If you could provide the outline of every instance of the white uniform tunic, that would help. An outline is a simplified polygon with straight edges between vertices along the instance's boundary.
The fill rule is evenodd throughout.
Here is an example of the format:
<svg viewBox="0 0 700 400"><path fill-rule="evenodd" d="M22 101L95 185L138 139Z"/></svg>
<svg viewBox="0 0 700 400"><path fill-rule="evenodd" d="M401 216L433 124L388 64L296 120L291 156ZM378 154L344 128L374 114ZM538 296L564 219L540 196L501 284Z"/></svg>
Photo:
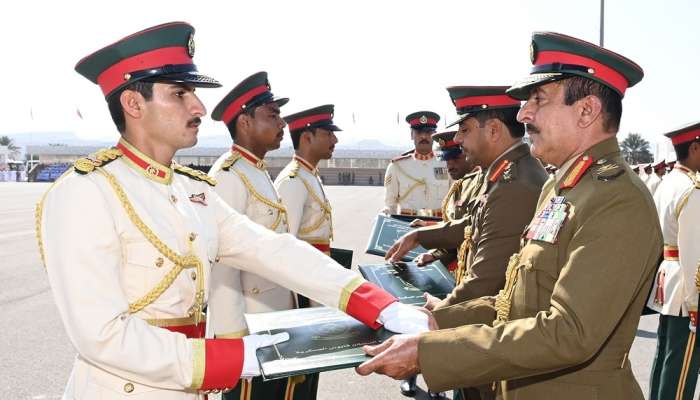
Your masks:
<svg viewBox="0 0 700 400"><path fill-rule="evenodd" d="M243 147L234 145L230 151L222 155L212 167L209 173L217 182L215 190L223 200L238 212L247 216L253 221L273 231L280 233L288 233L287 215L263 161ZM215 268L213 274L211 292L209 322L216 337L241 337L247 333L247 329L242 313L255 313L290 309L295 307L294 294L289 290L253 273L226 268Z"/></svg>
<svg viewBox="0 0 700 400"><path fill-rule="evenodd" d="M688 316L688 310L697 310L697 291L695 287L695 271L697 263L684 267L679 261L679 233L683 225L697 225L699 216L691 216L684 212L688 201L688 197L693 190L695 183L695 174L680 164L676 164L674 168L660 183L654 195L655 202L664 239L664 259L658 270L647 305L654 310L666 315L679 316ZM659 282L664 282L663 287L659 288Z"/></svg>
<svg viewBox="0 0 700 400"><path fill-rule="evenodd" d="M98 153L93 161L81 158L75 166L85 174L70 171L49 190L37 207L37 239L57 307L67 333L78 354L64 397L70 399L201 399L199 390L220 389L234 386L240 377L243 360L243 345L240 339L206 339L192 331L203 323L198 317L207 301L212 266L232 266L284 284L308 297L337 308L374 327L378 313L391 301L379 290L308 245L287 234L277 234L251 221L228 206L213 190L213 181L204 174L181 167L170 168L159 164L122 140L116 149Z"/></svg>
<svg viewBox="0 0 700 400"><path fill-rule="evenodd" d="M287 210L290 230L292 234L316 247L325 253L329 253L330 245L333 236L332 213L331 207L324 190L317 169L302 158L295 155L292 161L284 168L275 181L275 186Z"/></svg>
<svg viewBox="0 0 700 400"><path fill-rule="evenodd" d="M437 159L432 152L427 155L422 155L414 153L393 159L385 174L385 211L392 214L441 216L441 209L442 201L449 188L449 177L445 163Z"/></svg>

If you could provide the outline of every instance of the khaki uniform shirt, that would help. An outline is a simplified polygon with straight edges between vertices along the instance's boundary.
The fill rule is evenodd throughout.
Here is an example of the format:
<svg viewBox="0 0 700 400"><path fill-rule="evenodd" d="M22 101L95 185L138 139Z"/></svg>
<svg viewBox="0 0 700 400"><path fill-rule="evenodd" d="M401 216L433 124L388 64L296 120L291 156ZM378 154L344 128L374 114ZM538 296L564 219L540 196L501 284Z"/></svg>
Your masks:
<svg viewBox="0 0 700 400"><path fill-rule="evenodd" d="M523 230L532 217L541 188L547 177L546 172L538 160L531 156L528 145L522 143L518 143L503 153L480 177L479 190L475 195L465 218L439 225L418 229L418 241L422 246L430 248L440 247L453 248L460 247L464 241L466 248L462 248L464 263L464 272L458 275L459 282L454 291L436 307L443 307L483 296L495 295L503 286L508 258L517 251Z"/></svg>
<svg viewBox="0 0 700 400"><path fill-rule="evenodd" d="M212 167L209 173L217 182L215 190L223 200L238 212L245 215L255 222L273 231L280 233L288 233L287 214L262 160L244 148L234 144L231 151L223 154ZM214 268L209 307L209 323L215 335L223 338L240 337L247 334L247 326L243 317L243 313L256 313L291 309L295 307L295 296L291 291L253 273L227 268Z"/></svg>
<svg viewBox="0 0 700 400"><path fill-rule="evenodd" d="M653 202L648 190L622 159L616 138L610 138L591 147L567 172L561 181L547 180L538 203L538 209L522 241L520 250L509 261L505 285L496 298L485 297L442 308L433 313L442 330L421 334L418 351L421 372L432 391L499 381L500 397L506 400L563 399L573 400L606 399L643 399L643 395L632 373L627 355L635 336L640 316L661 251L662 237ZM566 218L554 237L545 235L527 239L531 232L537 233L550 218L541 213L554 204L566 205Z"/></svg>
<svg viewBox="0 0 700 400"><path fill-rule="evenodd" d="M422 215L441 216L441 209L442 201L448 191L449 183L449 176L444 162L437 159L432 152L426 156L414 153L406 155L393 159L385 172L385 209L388 213L410 215Z"/></svg>
<svg viewBox="0 0 700 400"><path fill-rule="evenodd" d="M688 214L681 220L684 208L688 201L688 197L695 188L695 173L677 163L673 170L662 180L654 194L654 199L664 239L664 259L659 267L647 305L652 309L665 315L678 316L688 316L688 311L697 311L697 305L698 299L695 280L697 263L683 266L679 261L679 249L678 234L681 225L688 224L696 225L699 221ZM663 287L659 288L658 283L664 282Z"/></svg>
<svg viewBox="0 0 700 400"><path fill-rule="evenodd" d="M211 389L203 385L211 375L226 376L232 387L238 381L243 358L230 350L234 341L189 336L163 328L196 324L209 297L212 267L217 260L217 268L235 267L285 285L324 304L346 310L354 292L364 281L355 273L346 270L308 245L287 234L281 235L251 221L228 206L213 190L213 181L204 174L179 166L162 166L122 140L119 144L134 157L122 156L122 150L113 149L95 154L95 160L81 159L75 164L85 173L69 171L45 194L37 208L37 239L57 308L68 336L78 354L64 397L72 399L202 399L198 390ZM359 310L371 308L370 303L353 306ZM216 350L221 347L228 349L220 354Z"/></svg>
<svg viewBox="0 0 700 400"><path fill-rule="evenodd" d="M326 195L317 169L302 158L295 155L293 159L281 172L275 180L275 185L287 210L290 229L290 233L318 248L322 251L329 253L330 245L333 236L332 213L331 207Z"/></svg>

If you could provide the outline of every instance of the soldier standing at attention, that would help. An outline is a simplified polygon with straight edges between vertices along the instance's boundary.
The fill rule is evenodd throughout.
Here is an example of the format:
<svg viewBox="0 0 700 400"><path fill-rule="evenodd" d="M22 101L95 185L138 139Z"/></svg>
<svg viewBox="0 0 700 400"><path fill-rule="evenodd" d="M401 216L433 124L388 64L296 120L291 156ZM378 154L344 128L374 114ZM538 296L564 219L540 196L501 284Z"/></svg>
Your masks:
<svg viewBox="0 0 700 400"><path fill-rule="evenodd" d="M334 132L341 131L333 122L334 105L324 105L290 115L284 118L288 125L295 153L291 161L276 178L275 185L287 210L290 228L290 233L307 242L329 256L333 236L332 209L324 190L317 167L320 160L330 159L338 140Z"/></svg>
<svg viewBox="0 0 700 400"><path fill-rule="evenodd" d="M516 119L521 103L505 94L506 86L456 86L447 89L460 117L455 123L460 125L455 140L460 142L468 156L483 169L467 204L462 219L422 228L407 234L396 242L386 254L390 261L400 260L403 255L419 243L428 248L450 248L457 249L456 289L442 301L426 294L428 309L448 307L461 302L485 296L495 296L504 285L506 269L509 257L518 250L523 230L533 215L542 186L548 177L540 162L531 155L529 148L522 140L526 127ZM494 392L489 385L464 390L467 399L489 399L494 397Z"/></svg>
<svg viewBox="0 0 700 400"><path fill-rule="evenodd" d="M695 343L696 339L698 296L698 250L688 250L685 254L693 254L693 257L679 258L679 248L682 244L687 247L698 248L697 236L686 237L681 241L680 232L694 232L697 228L689 228L685 225L697 225L699 214L695 211L687 212L685 208L689 203L689 196L696 191L696 174L700 166L700 123L693 123L665 134L671 140L678 160L673 169L660 183L654 194L654 199L664 239L663 261L658 270L647 306L661 314L659 318L657 348L650 381L650 400L675 399L685 399L692 400L698 377L698 348Z"/></svg>
<svg viewBox="0 0 700 400"><path fill-rule="evenodd" d="M385 173L385 206L382 212L390 214L433 216L440 217L442 213L441 206L442 200L447 192L449 183L445 163L437 159L432 150L431 136L435 131L440 117L436 113L428 111L419 111L405 117L411 128L411 135L415 148L392 160Z"/></svg>
<svg viewBox="0 0 700 400"><path fill-rule="evenodd" d="M194 62L194 28L185 22L173 22L149 28L124 38L81 59L75 70L101 88L121 138L115 147L97 152L93 157L78 159L70 170L49 189L37 206L36 222L38 246L58 310L67 333L78 354L63 397L81 400L126 398L188 400L200 399L209 391L230 390L241 378L260 375L255 351L259 347L283 341L287 335L251 335L235 339L206 339L205 317L201 313L207 303L212 266L217 259L223 268L236 267L284 284L320 302L339 309L370 326L399 331L418 331L422 322L427 329L427 315L398 303L396 299L290 235L279 235L250 221L227 205L212 188L217 183L207 175L171 162L177 150L196 145L199 126L207 111L194 92L196 87L220 87L217 81L198 72Z"/></svg>
<svg viewBox="0 0 700 400"><path fill-rule="evenodd" d="M507 90L510 95L525 100L517 119L526 124L532 143L533 155L561 169L544 186L533 219L524 231L520 250L509 259L504 288L494 297L485 297L434 310L431 325L438 330L418 335L397 335L380 345L365 348L374 358L357 368L359 373L368 374L374 371L400 379L420 372L433 391L493 383L500 398L524 400L547 399L587 400L644 399L631 369L628 355L662 250L662 237L653 201L647 189L622 158L616 136L622 111L622 98L627 88L640 82L643 70L630 60L599 46L558 33L538 32L532 36L531 59L534 65L530 77Z"/></svg>

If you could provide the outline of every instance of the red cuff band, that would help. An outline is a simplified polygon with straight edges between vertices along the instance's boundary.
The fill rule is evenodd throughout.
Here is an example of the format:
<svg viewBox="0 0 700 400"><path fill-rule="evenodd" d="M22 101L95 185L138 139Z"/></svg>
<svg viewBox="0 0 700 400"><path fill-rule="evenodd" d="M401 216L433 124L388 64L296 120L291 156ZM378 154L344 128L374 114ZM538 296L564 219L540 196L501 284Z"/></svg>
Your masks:
<svg viewBox="0 0 700 400"><path fill-rule="evenodd" d="M366 282L358 287L350 296L345 312L366 325L376 329L382 325L377 322L378 316L383 309L397 300L396 298L372 283Z"/></svg>
<svg viewBox="0 0 700 400"><path fill-rule="evenodd" d="M244 356L244 348L242 339L207 339L205 342L205 371L201 390L205 390L227 388L235 387L240 378L243 366Z"/></svg>

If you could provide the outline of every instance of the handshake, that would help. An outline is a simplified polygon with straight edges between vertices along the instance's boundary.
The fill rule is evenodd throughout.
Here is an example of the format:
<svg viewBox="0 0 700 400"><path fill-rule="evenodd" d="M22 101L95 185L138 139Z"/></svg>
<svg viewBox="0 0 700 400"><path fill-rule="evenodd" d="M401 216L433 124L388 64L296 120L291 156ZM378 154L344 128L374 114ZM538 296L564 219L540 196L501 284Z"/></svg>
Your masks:
<svg viewBox="0 0 700 400"><path fill-rule="evenodd" d="M398 302L394 302L381 311L378 318L379 322L389 331L404 334L417 334L438 328L430 312L427 308L408 305ZM244 349L244 360L241 378L249 378L261 375L256 354L257 349L285 342L291 338L287 332L273 334L254 334L243 337ZM373 355L373 349L380 348L393 339L391 337L388 341L377 346L364 346L366 354ZM428 300L425 306L430 307L430 298L438 300L426 293L425 295ZM363 364L364 365L372 361L371 360ZM357 371L360 372L361 365Z"/></svg>

